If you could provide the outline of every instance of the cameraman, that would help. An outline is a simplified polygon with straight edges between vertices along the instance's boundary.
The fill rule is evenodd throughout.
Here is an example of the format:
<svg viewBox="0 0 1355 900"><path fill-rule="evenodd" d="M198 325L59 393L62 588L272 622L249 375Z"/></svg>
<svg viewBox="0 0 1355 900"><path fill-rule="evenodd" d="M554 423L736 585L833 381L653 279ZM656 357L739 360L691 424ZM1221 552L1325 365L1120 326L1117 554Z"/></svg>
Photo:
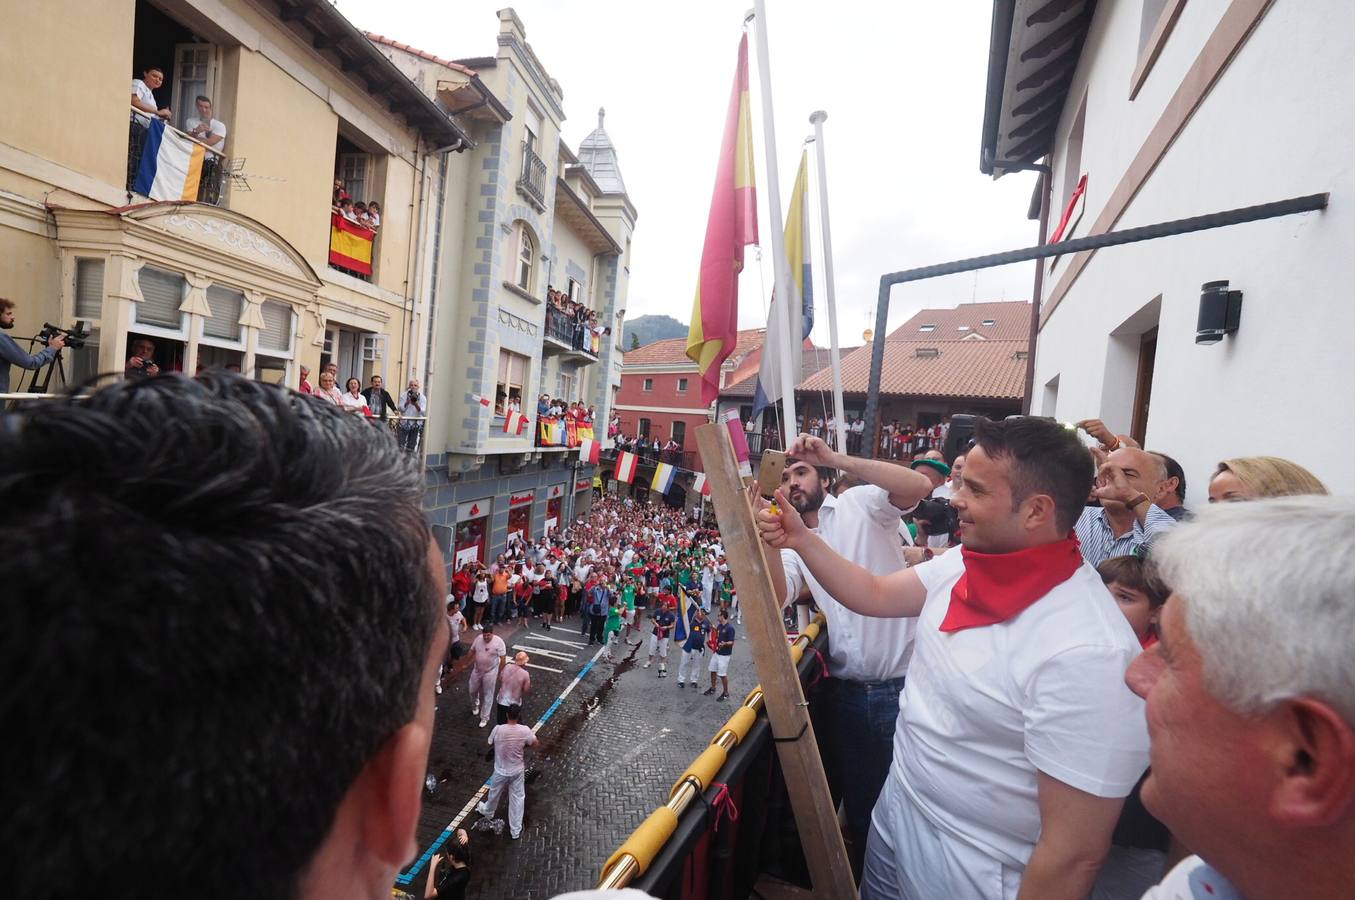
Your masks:
<svg viewBox="0 0 1355 900"><path fill-rule="evenodd" d="M17 365L25 369L35 370L51 361L65 345L65 333L57 333L48 338L46 347L32 355L25 353L10 335L0 333L0 359L3 363L3 367L0 371L0 394L10 393L10 366ZM0 329L7 331L14 328L14 302L5 298L0 298Z"/></svg>
<svg viewBox="0 0 1355 900"><path fill-rule="evenodd" d="M149 338L141 337L134 337L130 342L130 355L125 368L125 376L134 379L156 376L160 373L160 367L154 362L155 345Z"/></svg>
<svg viewBox="0 0 1355 900"><path fill-rule="evenodd" d="M951 468L941 460L928 457L914 460L909 467L925 476L932 485L932 491L927 495L931 498L946 499L949 486L948 480L951 474ZM926 541L919 539L918 544L934 551L946 549L951 546L952 534L949 529L941 527L942 516L933 517L929 520L915 515L920 531L926 532Z"/></svg>

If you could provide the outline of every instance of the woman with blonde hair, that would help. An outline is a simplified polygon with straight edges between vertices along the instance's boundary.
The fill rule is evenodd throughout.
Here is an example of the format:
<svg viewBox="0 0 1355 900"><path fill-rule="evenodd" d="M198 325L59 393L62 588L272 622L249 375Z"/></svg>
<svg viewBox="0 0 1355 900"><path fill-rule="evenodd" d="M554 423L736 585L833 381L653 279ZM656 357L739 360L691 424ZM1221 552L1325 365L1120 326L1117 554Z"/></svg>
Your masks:
<svg viewBox="0 0 1355 900"><path fill-rule="evenodd" d="M1209 488L1210 503L1252 500L1270 497L1300 495L1327 495L1329 491L1318 478L1302 466L1282 458L1265 456L1221 460L1211 478Z"/></svg>

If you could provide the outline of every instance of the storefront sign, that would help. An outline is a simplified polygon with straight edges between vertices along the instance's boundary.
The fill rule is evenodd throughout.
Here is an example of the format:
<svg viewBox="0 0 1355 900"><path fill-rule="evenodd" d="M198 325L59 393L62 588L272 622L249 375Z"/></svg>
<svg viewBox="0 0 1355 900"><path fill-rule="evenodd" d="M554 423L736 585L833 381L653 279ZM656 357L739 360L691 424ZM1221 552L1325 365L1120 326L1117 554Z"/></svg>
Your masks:
<svg viewBox="0 0 1355 900"><path fill-rule="evenodd" d="M457 507L457 521L461 522L489 515L492 507L492 498L486 498L461 504Z"/></svg>
<svg viewBox="0 0 1355 900"><path fill-rule="evenodd" d="M563 490L563 485L557 484L549 487L547 495L547 499L554 499L562 496Z"/></svg>
<svg viewBox="0 0 1355 900"><path fill-rule="evenodd" d="M592 479L587 478L577 480L575 487L576 492L586 490L591 488L593 484Z"/></svg>
<svg viewBox="0 0 1355 900"><path fill-rule="evenodd" d="M528 491L510 495L509 502L510 508L531 503L534 497L534 491Z"/></svg>

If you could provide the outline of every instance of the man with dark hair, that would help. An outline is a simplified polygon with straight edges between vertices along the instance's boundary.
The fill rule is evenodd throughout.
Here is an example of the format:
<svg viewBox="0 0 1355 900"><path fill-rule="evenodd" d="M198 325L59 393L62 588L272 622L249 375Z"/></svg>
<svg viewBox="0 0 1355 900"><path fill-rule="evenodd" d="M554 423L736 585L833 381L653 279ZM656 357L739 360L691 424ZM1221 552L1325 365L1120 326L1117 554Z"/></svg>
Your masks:
<svg viewBox="0 0 1355 900"><path fill-rule="evenodd" d="M53 359L65 345L65 334L58 333L49 338L45 347L36 354L27 354L8 334L0 334L0 364L4 364L0 371L0 394L10 393L10 371L12 365L17 365L24 369L36 370ZM5 298L0 298L0 329L7 331L13 329L15 324L14 302ZM5 403L0 400L0 410Z"/></svg>
<svg viewBox="0 0 1355 900"><path fill-rule="evenodd" d="M412 858L434 714L434 682L448 640L439 609L442 561L421 510L422 475L391 442L340 411L283 388L214 371L194 380L180 375L115 383L88 397L30 407L0 423L0 584L5 584L8 626L0 631L0 720L13 727L0 755L8 891L14 896L77 896L95 885L112 897L187 893L200 898L368 898L385 895L399 869Z"/></svg>
<svg viewBox="0 0 1355 900"><path fill-rule="evenodd" d="M361 392L376 419L384 423L392 412L398 411L398 407L389 393L385 390L382 376L372 374L369 387Z"/></svg>
<svg viewBox="0 0 1355 900"><path fill-rule="evenodd" d="M508 796L508 822L511 839L521 838L525 801L525 748L537 744L537 739L533 729L520 723L520 707L514 704L505 710L506 723L496 725L489 734L488 742L494 749L494 772L486 800L477 806L477 812L486 817L494 816L505 792Z"/></svg>
<svg viewBox="0 0 1355 900"><path fill-rule="evenodd" d="M131 83L130 105L142 114L133 113L133 121L139 125L143 139L145 130L149 126L151 117L157 117L168 120L173 112L167 107L159 108L153 91L160 88L164 82L164 73L159 67L151 66L143 70L142 78L134 78Z"/></svg>
<svg viewBox="0 0 1355 900"><path fill-rule="evenodd" d="M1125 618L1069 534L1092 487L1092 459L1075 434L1048 420L1023 418L1002 422L980 421L953 504L961 520L961 547L919 566L879 577L841 557L807 527L785 493L778 491L776 511L764 503L756 516L763 539L772 547L792 549L831 596L860 615L919 616L910 673L903 692L889 777L873 813L861 896L871 898L983 897L1084 898L1106 854L1121 806L1147 765L1147 738L1141 702L1124 687L1124 671L1141 648Z"/></svg>
<svg viewBox="0 0 1355 900"><path fill-rule="evenodd" d="M767 562L775 594L787 605L807 591L824 614L833 637L826 656L830 677L814 696L812 710L833 792L842 797L847 822L850 856L857 871L863 862L871 812L890 769L899 697L912 655L916 620L909 618L878 618L863 616L822 582L793 551L769 552ZM934 484L922 474L888 462L853 457L834 451L821 439L803 435L791 443L781 486L795 510L834 551L879 576L901 571L905 566L899 534L900 518L930 492ZM838 469L864 482L833 497L827 490Z"/></svg>
<svg viewBox="0 0 1355 900"><path fill-rule="evenodd" d="M1187 490L1185 473L1180 463L1166 454L1150 450L1151 455L1161 460L1167 476L1162 484L1161 491L1154 501L1159 507L1178 522L1188 517L1191 512L1184 506Z"/></svg>

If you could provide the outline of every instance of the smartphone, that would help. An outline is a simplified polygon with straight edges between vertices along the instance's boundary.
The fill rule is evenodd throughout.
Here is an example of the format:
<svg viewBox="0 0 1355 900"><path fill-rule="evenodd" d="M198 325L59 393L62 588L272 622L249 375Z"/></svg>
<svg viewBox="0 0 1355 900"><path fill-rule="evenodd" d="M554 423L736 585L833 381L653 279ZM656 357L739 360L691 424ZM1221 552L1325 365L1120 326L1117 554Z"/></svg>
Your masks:
<svg viewBox="0 0 1355 900"><path fill-rule="evenodd" d="M762 455L758 473L758 486L759 492L763 497L771 498L781 484L782 474L786 464L786 457L784 452L767 450Z"/></svg>

